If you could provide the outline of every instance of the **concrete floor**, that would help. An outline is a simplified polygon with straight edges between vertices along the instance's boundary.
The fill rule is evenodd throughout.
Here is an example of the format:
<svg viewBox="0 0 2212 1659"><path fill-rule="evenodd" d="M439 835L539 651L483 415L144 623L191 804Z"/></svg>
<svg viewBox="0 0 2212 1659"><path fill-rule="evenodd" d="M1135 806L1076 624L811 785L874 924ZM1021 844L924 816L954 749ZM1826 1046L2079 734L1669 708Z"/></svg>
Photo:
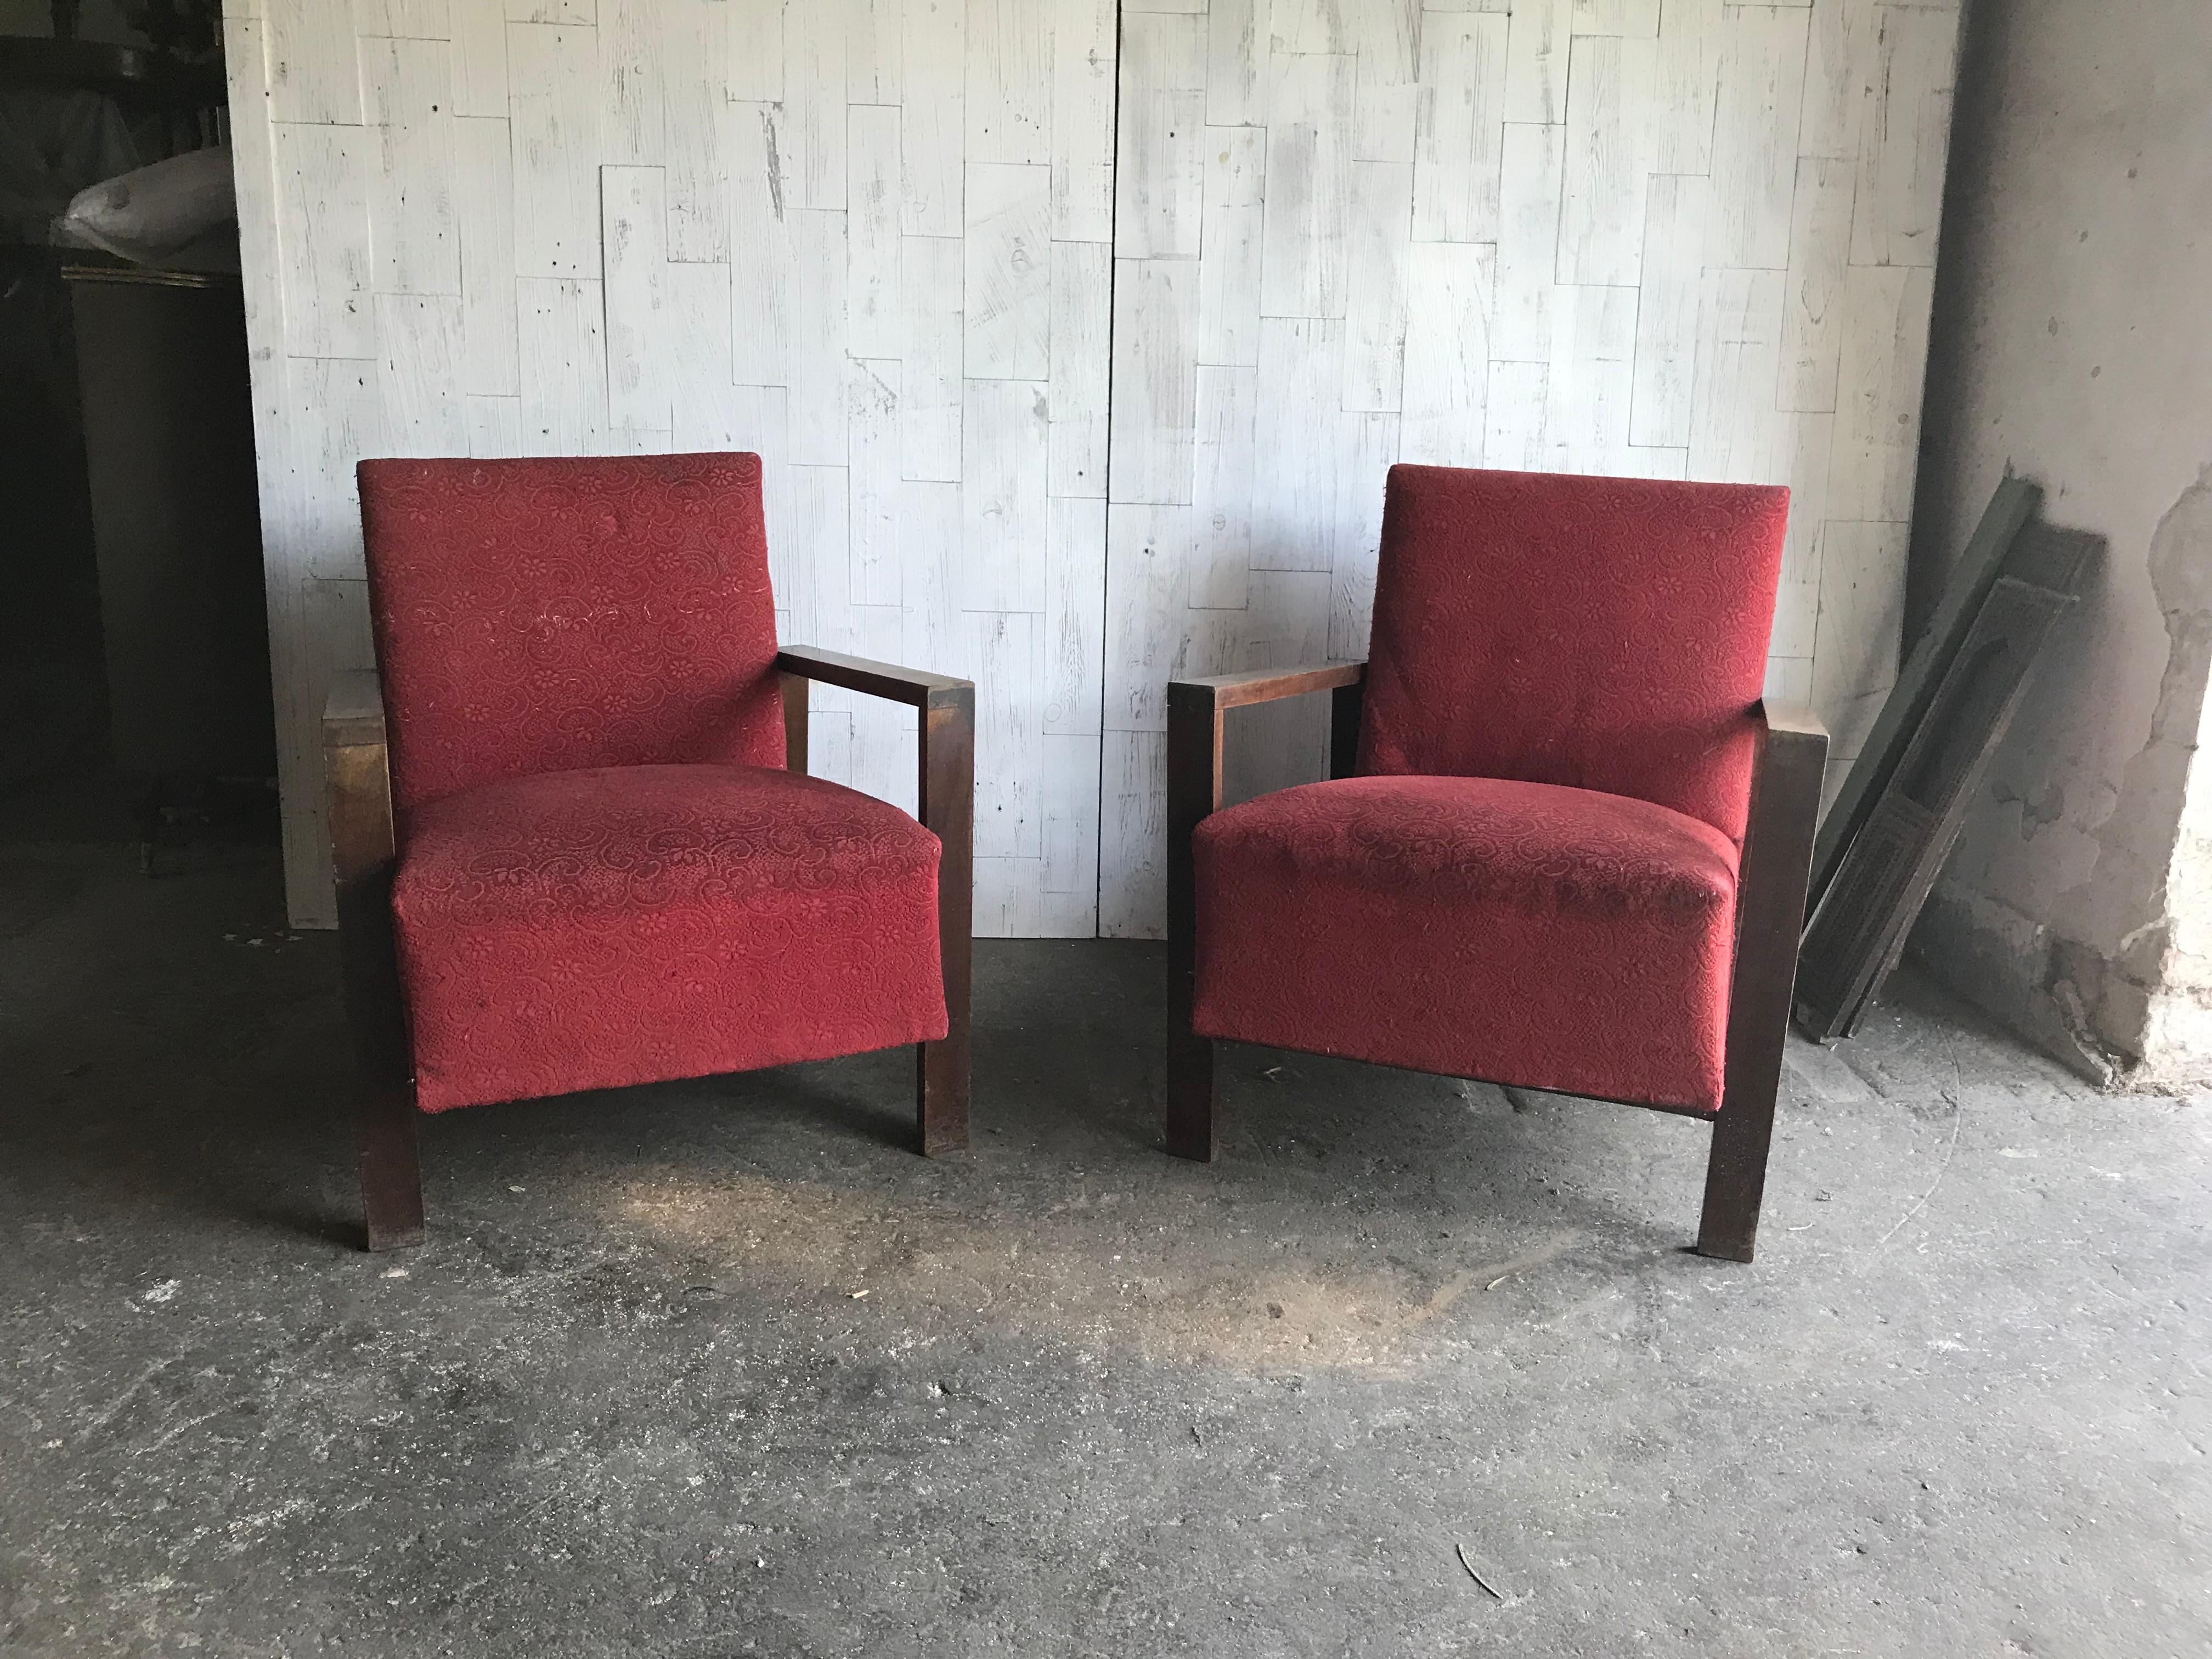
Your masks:
<svg viewBox="0 0 2212 1659"><path fill-rule="evenodd" d="M149 884L121 847L45 843L0 852L0 1652L11 1655L913 1656L2198 1655L2212 1650L2211 1113L2203 1103L2100 1098L1910 981L1853 1045L1796 1057L1756 1268L1689 1256L1707 1133L1689 1121L1250 1049L1233 1052L1224 1158L1199 1169L1156 1150L1159 951L1116 943L992 945L980 951L975 1151L938 1165L900 1151L906 1056L451 1115L425 1127L432 1243L398 1260L356 1250L331 940L283 932L274 866L246 848Z"/></svg>

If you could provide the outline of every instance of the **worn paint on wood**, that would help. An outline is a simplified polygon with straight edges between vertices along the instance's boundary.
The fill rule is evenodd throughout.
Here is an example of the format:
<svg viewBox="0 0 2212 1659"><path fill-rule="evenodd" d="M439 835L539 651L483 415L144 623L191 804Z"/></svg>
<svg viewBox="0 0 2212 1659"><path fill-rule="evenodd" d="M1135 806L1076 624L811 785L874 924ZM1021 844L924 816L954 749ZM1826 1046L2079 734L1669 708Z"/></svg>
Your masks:
<svg viewBox="0 0 2212 1659"><path fill-rule="evenodd" d="M1115 290L1102 788L1103 928L1141 936L1161 927L1161 684L1169 675L1364 653L1384 471L1393 461L1787 483L1795 500L1772 647L1773 683L1815 702L1845 757L1894 671L1902 580L1958 9L1875 0L1432 0L1419 9L1389 0L1145 0L1124 21L1178 51L1126 52L1121 64L1123 251ZM1288 707L1232 730L1232 782L1243 790L1320 773L1313 717ZM1204 73L1195 227L1188 151L1161 137L1192 98L1187 27L1204 11ZM1196 265L1195 337L1183 283Z"/></svg>
<svg viewBox="0 0 2212 1659"><path fill-rule="evenodd" d="M1097 905L1118 9L1105 0L265 0L228 22L279 692L290 908L302 924L331 920L315 721L332 661L361 655L362 586L353 463L377 453L572 454L694 448L760 452L780 625L796 641L915 662L979 680L979 915L986 930L1094 932ZM912 805L912 712L818 688L815 770Z"/></svg>
<svg viewBox="0 0 2212 1659"><path fill-rule="evenodd" d="M985 929L1147 933L1158 924L1161 694L1169 675L1364 651L1384 472L1395 459L1784 481L1796 493L1773 643L1774 682L1812 695L1849 747L1892 671L1958 21L1955 7L1877 0L360 0L353 6L262 0L227 20L279 684L291 906L301 921L328 920L313 717L322 678L362 637L351 464L364 453L558 453L745 447L762 453L780 621L794 637L979 678L979 915ZM817 769L902 800L913 793L908 716L823 690ZM1237 785L1256 788L1318 762L1314 717L1293 708L1253 722Z"/></svg>

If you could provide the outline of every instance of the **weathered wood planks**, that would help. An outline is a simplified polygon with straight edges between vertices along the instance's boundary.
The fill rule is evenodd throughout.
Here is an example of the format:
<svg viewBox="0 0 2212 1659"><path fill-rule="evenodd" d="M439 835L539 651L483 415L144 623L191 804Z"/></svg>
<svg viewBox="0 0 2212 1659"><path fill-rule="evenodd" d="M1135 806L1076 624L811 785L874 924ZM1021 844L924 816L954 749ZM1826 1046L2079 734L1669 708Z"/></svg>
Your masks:
<svg viewBox="0 0 2212 1659"><path fill-rule="evenodd" d="M978 681L978 924L987 932L1156 932L1165 677L1364 652L1384 470L1402 460L1779 480L1798 492L1773 648L1776 690L1814 697L1836 732L1839 772L1893 676L1957 9L1851 0L1756 6L1699 0L255 0L227 21L262 460L294 916L331 920L315 718L331 662L359 652L360 553L349 468L362 453L546 453L742 447L763 453L780 617L791 639L935 666ZM910 715L823 687L813 738L823 774L908 800ZM1318 763L1318 723L1292 708L1252 715L1264 754L1230 784L1253 788Z"/></svg>
<svg viewBox="0 0 2212 1659"><path fill-rule="evenodd" d="M1364 656L1384 473L1393 460L1789 483L1796 495L1769 674L1776 695L1809 698L1835 732L1832 781L1846 770L1894 678L1958 11L1954 5L1821 0L1751 6L1708 0L1215 0L1146 6L1126 21L1148 47L1124 53L1108 580L1103 929L1139 937L1159 931L1164 878L1148 846L1165 808L1159 710L1146 677L1288 664L1315 643L1339 659ZM1276 751L1230 792L1319 767L1313 734L1290 708L1255 738ZM1195 267L1195 340L1185 293Z"/></svg>

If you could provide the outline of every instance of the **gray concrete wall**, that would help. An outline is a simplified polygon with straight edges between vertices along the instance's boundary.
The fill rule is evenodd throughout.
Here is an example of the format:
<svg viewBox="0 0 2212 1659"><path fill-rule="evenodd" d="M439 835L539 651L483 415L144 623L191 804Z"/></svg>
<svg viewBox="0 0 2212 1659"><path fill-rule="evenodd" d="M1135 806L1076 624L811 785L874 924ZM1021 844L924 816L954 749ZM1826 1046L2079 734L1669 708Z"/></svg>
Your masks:
<svg viewBox="0 0 2212 1659"><path fill-rule="evenodd" d="M1946 571L2007 466L2045 485L2049 518L2107 537L2109 562L2053 652L1915 939L1936 970L2060 1056L2094 1076L2169 1086L2212 1075L2212 882L2203 868L2212 813L2212 779L2191 786L2212 659L2212 7L2199 0L1975 0L1967 24L1938 292L1914 553L1913 619L1925 616Z"/></svg>

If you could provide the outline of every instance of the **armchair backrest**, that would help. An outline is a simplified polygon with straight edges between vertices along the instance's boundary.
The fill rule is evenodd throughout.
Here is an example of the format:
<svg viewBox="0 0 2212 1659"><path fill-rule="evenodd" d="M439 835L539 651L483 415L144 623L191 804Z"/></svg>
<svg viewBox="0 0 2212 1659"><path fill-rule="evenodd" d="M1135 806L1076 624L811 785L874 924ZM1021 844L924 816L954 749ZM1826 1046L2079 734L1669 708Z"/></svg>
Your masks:
<svg viewBox="0 0 2212 1659"><path fill-rule="evenodd" d="M402 807L507 777L589 767L689 762L781 765L784 750L758 456L735 453L592 459L368 460L359 470L373 623L388 718L395 804Z"/></svg>
<svg viewBox="0 0 2212 1659"><path fill-rule="evenodd" d="M1489 777L1581 787L1656 802L1702 820L1742 841L1756 738L1747 715L1762 694L1790 496L1780 488L1396 465L1389 475L1359 757L1362 772Z"/></svg>

